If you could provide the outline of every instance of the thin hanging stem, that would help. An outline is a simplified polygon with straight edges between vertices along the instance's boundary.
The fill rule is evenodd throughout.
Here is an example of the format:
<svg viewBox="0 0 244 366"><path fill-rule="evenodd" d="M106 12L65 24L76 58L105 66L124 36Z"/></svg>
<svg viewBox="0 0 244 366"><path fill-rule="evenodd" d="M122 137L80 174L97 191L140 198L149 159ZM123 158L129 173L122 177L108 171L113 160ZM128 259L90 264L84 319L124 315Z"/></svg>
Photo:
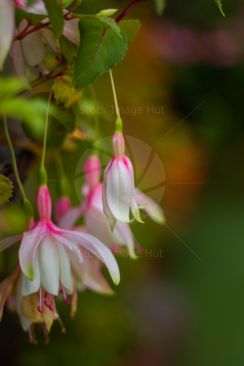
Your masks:
<svg viewBox="0 0 244 366"><path fill-rule="evenodd" d="M116 91L114 82L113 75L111 69L109 71L110 78L112 89L114 101L116 114L117 117L116 122L116 130L122 130L122 119L121 117L119 108L118 103Z"/></svg>
<svg viewBox="0 0 244 366"><path fill-rule="evenodd" d="M7 119L5 114L3 118L4 125L4 129L6 138L9 148L11 156L13 169L17 184L23 201L25 207L29 214L32 215L32 207L30 202L26 195L19 175L16 159L15 153L13 145L9 132L7 120Z"/></svg>
<svg viewBox="0 0 244 366"><path fill-rule="evenodd" d="M45 124L43 142L43 147L41 160L40 169L40 174L39 178L40 180L40 184L46 184L47 182L47 174L45 166L45 162L47 145L47 137L48 131L49 117L50 105L52 96L52 92L53 90L51 89L48 100L46 115L45 120Z"/></svg>
<svg viewBox="0 0 244 366"><path fill-rule="evenodd" d="M60 182L60 192L62 196L68 195L70 190L69 182L64 169L63 163L61 158L60 153L55 151L54 156L54 157L56 161L56 166L58 175Z"/></svg>

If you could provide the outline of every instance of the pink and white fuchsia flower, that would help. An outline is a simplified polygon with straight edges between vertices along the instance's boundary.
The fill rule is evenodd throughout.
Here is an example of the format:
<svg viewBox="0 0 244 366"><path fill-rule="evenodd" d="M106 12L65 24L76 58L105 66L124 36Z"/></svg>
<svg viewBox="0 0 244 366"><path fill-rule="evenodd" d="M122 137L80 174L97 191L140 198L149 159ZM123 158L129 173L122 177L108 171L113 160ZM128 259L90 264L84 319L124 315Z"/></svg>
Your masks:
<svg viewBox="0 0 244 366"><path fill-rule="evenodd" d="M102 183L100 183L100 170L101 172L100 161L96 155L91 155L86 161L84 165L84 171L87 187L87 192L84 213L85 224L86 230L97 237L110 247L116 247L126 246L129 254L131 258L136 258L134 237L128 224L127 223L117 222L112 233L106 218L106 217L103 211L102 190Z"/></svg>
<svg viewBox="0 0 244 366"><path fill-rule="evenodd" d="M77 286L80 291L86 288L101 294L108 295L113 294L113 291L104 277L102 273L102 269L103 265L94 255L87 255L83 257L83 263L78 267L74 269L76 270L75 274ZM55 207L56 216L58 225L61 221L64 229L68 229L72 228L77 231L86 232L85 226L77 226L73 227L75 220L76 222L80 215L80 209L76 208L71 209L71 202L68 196L61 196L57 201ZM68 220L65 219L67 213ZM71 213L72 217L68 214Z"/></svg>
<svg viewBox="0 0 244 366"><path fill-rule="evenodd" d="M125 154L125 143L123 135L121 132L116 132L113 137L113 146L115 155L108 165L104 173L103 194L103 209L106 216L112 229L115 227L116 221L128 223L131 222L130 216L130 212L137 221L142 222L138 205L136 199L134 180L134 173L132 164L129 158Z"/></svg>
<svg viewBox="0 0 244 366"><path fill-rule="evenodd" d="M115 249L117 253L121 247L126 247L131 258L136 258L135 249L135 241L131 230L128 224L119 222L116 223L113 232L111 230L103 210L102 195L102 183L100 182L101 168L99 159L97 155L91 155L86 159L84 166L85 186L84 184L83 193L85 196L85 201L81 206L70 209L60 222L61 227L72 227L81 215L84 215L85 230L99 239L109 247Z"/></svg>
<svg viewBox="0 0 244 366"><path fill-rule="evenodd" d="M21 269L24 275L21 292L23 296L38 292L40 296L39 306L39 310L42 311L43 295L47 306L52 302L53 296L57 296L61 290L67 300L66 294L71 294L75 290L74 286L73 275L78 267L83 263L83 259L87 252L95 256L105 264L115 284L119 284L120 278L119 269L116 261L110 250L96 238L89 234L73 230L68 230L59 228L52 222L51 217L52 206L50 194L47 186L45 184L39 188L37 195L37 205L40 219L33 229L24 233L21 243L19 253L19 260Z"/></svg>

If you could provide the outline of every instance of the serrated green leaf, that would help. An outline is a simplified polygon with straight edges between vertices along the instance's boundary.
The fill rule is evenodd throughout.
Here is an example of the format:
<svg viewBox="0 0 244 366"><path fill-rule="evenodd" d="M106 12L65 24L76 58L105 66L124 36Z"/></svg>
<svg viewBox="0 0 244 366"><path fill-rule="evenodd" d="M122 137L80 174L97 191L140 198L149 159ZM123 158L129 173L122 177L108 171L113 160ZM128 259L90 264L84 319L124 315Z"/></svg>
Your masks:
<svg viewBox="0 0 244 366"><path fill-rule="evenodd" d="M10 198L12 196L13 186L12 182L6 177L4 175L0 174L0 205L1 205L7 202Z"/></svg>
<svg viewBox="0 0 244 366"><path fill-rule="evenodd" d="M74 69L74 82L81 88L85 87L88 85L101 75L120 62L125 55L128 47L128 42L127 38L123 32L119 29L119 34L110 26L95 17L85 17L80 20L79 25L80 34L81 38L81 42L76 59Z"/></svg>
<svg viewBox="0 0 244 366"><path fill-rule="evenodd" d="M224 17L226 16L224 11L223 8L222 0L214 0L218 7L221 13Z"/></svg>
<svg viewBox="0 0 244 366"><path fill-rule="evenodd" d="M64 19L63 15L62 4L60 1L61 0L51 0L53 1L48 0L44 0L45 6L47 10L49 19L52 26L54 32L57 38L59 38L62 33L63 28L64 24Z"/></svg>
<svg viewBox="0 0 244 366"><path fill-rule="evenodd" d="M105 26L106 26L110 27L121 39L123 36L123 35L119 26L118 25L112 18L104 16L98 15L97 15L93 17L95 18L93 19L97 19L101 22L105 24Z"/></svg>
<svg viewBox="0 0 244 366"><path fill-rule="evenodd" d="M129 42L133 42L136 36L140 29L141 25L140 21L136 19L125 19L127 20L123 20L119 23L120 27L127 37Z"/></svg>
<svg viewBox="0 0 244 366"><path fill-rule="evenodd" d="M157 14L159 14L159 15L163 13L166 3L166 0L155 0L156 10Z"/></svg>

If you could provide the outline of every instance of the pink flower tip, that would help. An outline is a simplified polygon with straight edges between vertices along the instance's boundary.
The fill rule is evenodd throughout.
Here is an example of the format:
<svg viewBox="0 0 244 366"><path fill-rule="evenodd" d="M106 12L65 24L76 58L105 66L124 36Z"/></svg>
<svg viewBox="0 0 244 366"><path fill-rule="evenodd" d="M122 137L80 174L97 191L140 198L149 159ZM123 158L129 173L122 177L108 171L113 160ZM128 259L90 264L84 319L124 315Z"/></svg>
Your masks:
<svg viewBox="0 0 244 366"><path fill-rule="evenodd" d="M71 207L71 202L69 197L67 196L61 196L57 201L55 206L55 210L57 222L60 222L64 215L69 211L70 211Z"/></svg>
<svg viewBox="0 0 244 366"><path fill-rule="evenodd" d="M116 157L123 156L125 153L125 142L124 137L122 132L115 132L115 134L113 136L113 144L114 152Z"/></svg>
<svg viewBox="0 0 244 366"><path fill-rule="evenodd" d="M88 157L84 164L84 173L86 181L89 186L89 188L93 189L99 182L100 180L101 167L99 159L97 155L92 155Z"/></svg>
<svg viewBox="0 0 244 366"><path fill-rule="evenodd" d="M37 206L40 219L40 220L44 220L48 221L51 219L52 205L51 196L47 185L41 185L38 190L37 195Z"/></svg>

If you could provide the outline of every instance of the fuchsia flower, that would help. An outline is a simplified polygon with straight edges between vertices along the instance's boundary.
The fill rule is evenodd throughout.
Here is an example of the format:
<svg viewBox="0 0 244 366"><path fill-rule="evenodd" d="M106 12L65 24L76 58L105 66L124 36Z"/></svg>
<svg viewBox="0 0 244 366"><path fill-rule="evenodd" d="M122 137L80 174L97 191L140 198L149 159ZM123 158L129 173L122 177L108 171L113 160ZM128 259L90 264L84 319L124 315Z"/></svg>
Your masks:
<svg viewBox="0 0 244 366"><path fill-rule="evenodd" d="M38 293L35 293L28 296L21 296L21 285L23 278L19 265L8 278L6 278L0 285L0 321L3 315L3 310L5 305L12 311L16 311L19 317L21 325L24 331L28 332L30 341L32 343L36 343L35 335L33 325L36 324L42 324L45 338L48 342L48 332L50 332L52 325L55 320L59 319L63 331L65 330L60 319L58 314L56 310L55 302L53 302L52 308L43 308L42 314L38 310L38 306L39 300Z"/></svg>
<svg viewBox="0 0 244 366"><path fill-rule="evenodd" d="M109 295L113 294L113 291L104 277L101 271L102 266L100 261L93 255L87 255L83 257L83 262L76 268L76 280L78 289L88 288L93 291L103 294ZM63 222L63 228L72 228L74 222L79 218L80 214L80 209L76 208L71 209L71 204L70 200L68 196L61 196L57 201L55 207L57 222ZM86 232L86 228L83 226L76 226L72 229L79 231ZM66 214L68 214L68 220L64 219ZM71 216L69 215L71 212Z"/></svg>
<svg viewBox="0 0 244 366"><path fill-rule="evenodd" d="M102 192L102 185L100 182L100 163L98 157L95 155L91 155L86 161L84 167L84 172L88 190L86 198L84 214L85 224L87 231L99 238L101 240L110 247L122 246L126 246L129 254L132 258L136 258L134 246L135 246L133 234L128 224L119 222L116 223L113 232L112 232L106 219L106 217L103 211Z"/></svg>
<svg viewBox="0 0 244 366"><path fill-rule="evenodd" d="M92 155L85 161L84 168L84 174L86 183L83 190L85 197L85 201L80 208L71 208L61 221L61 227L72 227L81 215L84 215L85 230L99 239L109 247L114 248L118 251L121 246L126 246L129 254L131 258L136 258L134 246L135 246L134 237L128 224L126 223L117 222L113 232L111 230L103 210L102 195L102 183L100 183L101 168L99 159L96 155Z"/></svg>
<svg viewBox="0 0 244 366"><path fill-rule="evenodd" d="M60 290L67 300L66 293L70 294L75 291L73 277L82 263L87 252L92 254L105 264L115 284L118 284L120 279L119 269L116 261L110 250L96 238L89 234L72 230L61 229L54 224L51 219L51 212L52 206L50 194L47 186L44 185L39 188L37 196L37 205L40 219L33 229L24 233L21 243L19 253L20 266L24 276L21 292L23 296L38 292L40 293L39 310L42 311L43 297L43 291L46 306L52 305L53 296L57 296Z"/></svg>
<svg viewBox="0 0 244 366"><path fill-rule="evenodd" d="M133 167L129 158L125 154L125 144L123 134L120 132L116 132L113 137L113 144L115 156L110 162L107 167L104 174L103 195L103 208L112 229L114 228L116 221L128 223L131 222L130 216L130 212L137 221L142 222L140 215L139 208L136 199L134 183L134 174Z"/></svg>

